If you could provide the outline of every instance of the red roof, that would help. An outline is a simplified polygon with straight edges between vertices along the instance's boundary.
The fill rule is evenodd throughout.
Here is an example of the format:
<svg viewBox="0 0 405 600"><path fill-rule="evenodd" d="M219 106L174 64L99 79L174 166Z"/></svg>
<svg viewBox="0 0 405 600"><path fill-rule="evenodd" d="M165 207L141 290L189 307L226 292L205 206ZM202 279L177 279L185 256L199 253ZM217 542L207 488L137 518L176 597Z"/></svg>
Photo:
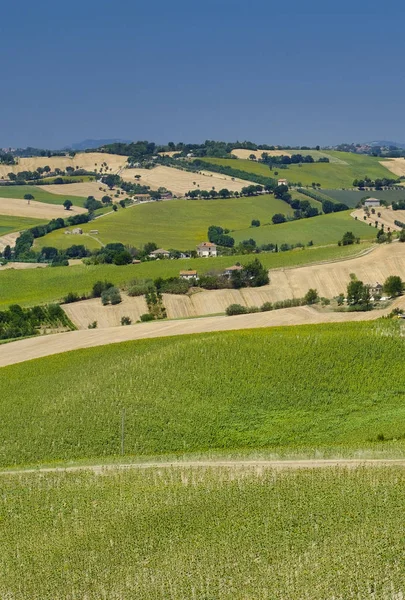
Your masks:
<svg viewBox="0 0 405 600"><path fill-rule="evenodd" d="M180 272L180 276L183 275L190 275L195 276L197 275L197 271L195 270L183 270L181 271Z"/></svg>
<svg viewBox="0 0 405 600"><path fill-rule="evenodd" d="M209 242L203 242L199 244L198 247L216 247L216 244Z"/></svg>

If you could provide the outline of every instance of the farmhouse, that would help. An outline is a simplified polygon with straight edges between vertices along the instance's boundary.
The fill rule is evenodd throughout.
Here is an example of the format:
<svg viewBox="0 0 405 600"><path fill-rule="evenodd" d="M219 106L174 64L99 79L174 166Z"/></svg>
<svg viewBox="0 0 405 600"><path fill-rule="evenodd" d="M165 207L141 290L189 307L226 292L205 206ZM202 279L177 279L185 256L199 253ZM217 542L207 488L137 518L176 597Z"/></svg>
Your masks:
<svg viewBox="0 0 405 600"><path fill-rule="evenodd" d="M189 280L193 279L198 280L198 275L196 270L182 270L181 272L180 270L179 276L180 278L185 280Z"/></svg>
<svg viewBox="0 0 405 600"><path fill-rule="evenodd" d="M209 242L201 242L197 247L197 253L199 257L216 257L217 255L217 248L216 244Z"/></svg>
<svg viewBox="0 0 405 600"><path fill-rule="evenodd" d="M372 207L377 208L375 207L380 207L381 203L379 199L373 198L369 198L365 200L364 205L366 207Z"/></svg>
<svg viewBox="0 0 405 600"><path fill-rule="evenodd" d="M288 180L286 179L278 179L277 184L279 186L283 185L288 186Z"/></svg>
<svg viewBox="0 0 405 600"><path fill-rule="evenodd" d="M151 252L149 255L150 258L168 258L170 257L170 253L168 251L161 248Z"/></svg>
<svg viewBox="0 0 405 600"><path fill-rule="evenodd" d="M135 196L135 200L138 201L143 201L150 200L150 194L136 194Z"/></svg>
<svg viewBox="0 0 405 600"><path fill-rule="evenodd" d="M83 232L82 228L75 228L74 229L73 228L71 232L72 234L76 234L80 235L84 233Z"/></svg>
<svg viewBox="0 0 405 600"><path fill-rule="evenodd" d="M383 285L378 282L369 285L369 287L371 296L374 298L377 297L381 297L381 296L383 289Z"/></svg>
<svg viewBox="0 0 405 600"><path fill-rule="evenodd" d="M227 276L229 279L232 275L232 273L243 270L243 267L240 265L235 265L230 267L229 267L224 270L224 276Z"/></svg>

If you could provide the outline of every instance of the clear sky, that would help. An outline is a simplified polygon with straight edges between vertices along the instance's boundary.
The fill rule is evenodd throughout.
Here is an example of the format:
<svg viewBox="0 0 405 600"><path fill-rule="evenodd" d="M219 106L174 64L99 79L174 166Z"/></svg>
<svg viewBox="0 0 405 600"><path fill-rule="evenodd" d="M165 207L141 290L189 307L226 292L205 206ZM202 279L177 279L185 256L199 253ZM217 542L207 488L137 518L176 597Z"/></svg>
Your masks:
<svg viewBox="0 0 405 600"><path fill-rule="evenodd" d="M386 139L405 142L404 98L405 94L405 37L404 30L405 2L397 0L300 0L164 0L71 0L67 2L44 0L3 3L0 21L0 146L34 146L55 148L88 138L107 138L146 139L158 142L195 142L211 139L231 141L249 139L258 143L281 144L329 144Z"/></svg>

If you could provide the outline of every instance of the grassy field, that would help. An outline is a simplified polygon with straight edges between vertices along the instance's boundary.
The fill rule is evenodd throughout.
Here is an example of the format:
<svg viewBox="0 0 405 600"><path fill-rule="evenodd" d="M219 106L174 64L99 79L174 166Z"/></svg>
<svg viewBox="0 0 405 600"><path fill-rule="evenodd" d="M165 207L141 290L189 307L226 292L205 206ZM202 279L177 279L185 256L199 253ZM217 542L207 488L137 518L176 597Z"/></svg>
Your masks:
<svg viewBox="0 0 405 600"><path fill-rule="evenodd" d="M68 199L72 201L73 205L82 207L86 198L70 195L60 195L47 192L36 186L26 185L17 185L13 186L0 186L0 197L5 198L12 198L23 199L25 194L33 194L35 201L53 204L58 204L62 205L65 200Z"/></svg>
<svg viewBox="0 0 405 600"><path fill-rule="evenodd" d="M0 307L6 307L11 304L16 303L26 306L57 301L61 300L70 290L81 295L90 292L94 283L98 280L107 279L117 285L124 284L135 278L152 278L177 276L181 269L197 269L200 274L213 270L221 270L238 262L246 263L253 258L245 255L241 256L220 257L209 259L191 259L165 260L125 266L105 265L90 266L80 265L72 267L48 268L19 271L7 270L0 272ZM268 269L275 268L303 265L326 260L336 260L354 256L366 248L368 244L362 244L360 248L356 245L343 247L333 246L317 248L307 248L287 252L273 253L263 253L259 256L261 261Z"/></svg>
<svg viewBox="0 0 405 600"><path fill-rule="evenodd" d="M392 205L392 201L405 200L405 190L391 190L371 191L349 190L321 190L335 201L342 202L351 207L355 207L365 196L381 199Z"/></svg>
<svg viewBox="0 0 405 600"><path fill-rule="evenodd" d="M400 322L390 320L386 321L247 330L135 341L65 353L2 368L0 372L1 404L0 439L0 465L4 466L107 457L121 454L121 411L126 410L125 450L127 455L147 455L201 452L212 450L268 449L280 455L305 448L313 455L333 447L337 453L344 451L349 453L375 446L385 450L384 442L377 442L381 434L386 440L404 440L405 434L405 410L402 371L405 353ZM404 449L403 441L393 443L400 454Z"/></svg>
<svg viewBox="0 0 405 600"><path fill-rule="evenodd" d="M5 215L0 215L0 236L10 233L23 230L29 228L42 224L47 221L39 219L34 219L26 217L17 217Z"/></svg>
<svg viewBox="0 0 405 600"><path fill-rule="evenodd" d="M302 185L310 185L314 182L321 184L322 188L330 189L351 187L354 179L368 176L372 179L379 177L396 178L393 174L379 163L378 158L362 155L334 151L327 153L343 162L339 163L305 163L301 165L288 165L288 169L280 169L276 164L271 171L267 165L254 161L238 159L226 159L204 158L200 160L229 167L256 174L271 177L285 178L293 183L301 182ZM276 170L279 176L273 175Z"/></svg>
<svg viewBox="0 0 405 600"><path fill-rule="evenodd" d="M19 600L69 598L137 600L238 600L255 599L324 600L328 598L351 600L377 600L400 599L405 586L403 528L405 472L401 467L289 471L217 469L183 469L112 472L96 475L88 472L11 476L2 476L0 506L0 596Z"/></svg>
<svg viewBox="0 0 405 600"><path fill-rule="evenodd" d="M268 243L275 243L279 244L286 243L292 244L300 242L305 244L312 240L315 245L329 244L336 243L340 240L347 231L350 231L362 239L375 239L377 230L359 221L355 221L350 215L349 211L336 213L274 225L255 227L237 231L232 233L237 244L245 239L254 238L258 245Z"/></svg>
<svg viewBox="0 0 405 600"><path fill-rule="evenodd" d="M292 214L292 210L285 202L276 199L271 195L222 200L178 200L151 203L120 209L116 212L94 222L82 226L83 231L87 232L96 228L100 232L96 237L104 243L119 242L141 248L147 242L155 241L159 247L183 249L194 249L198 243L207 239L207 230L210 225L219 225L225 228L236 229L249 226L253 218L270 223L272 215L278 212ZM38 244L49 245L61 248L68 247L73 241L61 231L56 231L38 241ZM96 240L86 238L84 242L89 248L100 247Z"/></svg>

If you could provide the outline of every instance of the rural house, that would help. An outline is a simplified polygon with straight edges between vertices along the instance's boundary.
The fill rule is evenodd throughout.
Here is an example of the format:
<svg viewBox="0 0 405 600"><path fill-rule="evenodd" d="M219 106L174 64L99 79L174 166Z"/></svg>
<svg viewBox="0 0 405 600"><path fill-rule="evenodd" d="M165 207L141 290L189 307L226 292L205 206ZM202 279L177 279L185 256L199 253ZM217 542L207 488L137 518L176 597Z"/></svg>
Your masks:
<svg viewBox="0 0 405 600"><path fill-rule="evenodd" d="M278 179L277 184L279 186L283 185L288 186L288 180L286 179Z"/></svg>
<svg viewBox="0 0 405 600"><path fill-rule="evenodd" d="M150 194L136 194L135 196L135 200L138 201L145 201L150 200Z"/></svg>
<svg viewBox="0 0 405 600"><path fill-rule="evenodd" d="M179 274L179 276L181 279L188 280L188 281L193 279L198 280L198 275L196 270L181 270Z"/></svg>
<svg viewBox="0 0 405 600"><path fill-rule="evenodd" d="M232 273L243 270L243 267L240 265L234 265L225 269L223 274L229 278L232 276Z"/></svg>
<svg viewBox="0 0 405 600"><path fill-rule="evenodd" d="M197 247L197 255L200 257L216 257L217 255L217 248L216 244L209 242L201 242Z"/></svg>
<svg viewBox="0 0 405 600"><path fill-rule="evenodd" d="M374 198L369 198L365 200L364 205L366 207L374 207L372 208L380 207L381 203L382 202L378 199Z"/></svg>
<svg viewBox="0 0 405 600"><path fill-rule="evenodd" d="M370 294L373 301L374 300L381 297L383 290L383 285L378 282L369 285Z"/></svg>
<svg viewBox="0 0 405 600"><path fill-rule="evenodd" d="M151 252L149 255L150 258L169 258L170 256L170 252L161 248Z"/></svg>

